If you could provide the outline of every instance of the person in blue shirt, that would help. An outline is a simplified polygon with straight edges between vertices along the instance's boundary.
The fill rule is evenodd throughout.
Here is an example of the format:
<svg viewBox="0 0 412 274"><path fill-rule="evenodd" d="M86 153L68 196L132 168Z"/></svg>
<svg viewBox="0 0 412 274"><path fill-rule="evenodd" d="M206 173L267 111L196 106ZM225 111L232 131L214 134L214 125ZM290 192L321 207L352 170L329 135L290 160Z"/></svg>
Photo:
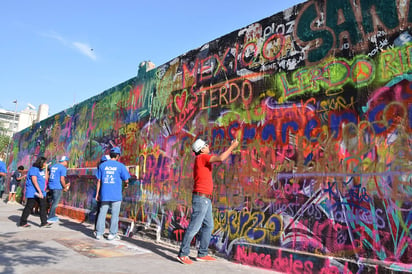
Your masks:
<svg viewBox="0 0 412 274"><path fill-rule="evenodd" d="M97 216L99 215L101 204L101 202L97 200L94 200L92 204L92 209L90 213L90 215L95 215L94 220L94 234L96 237L97 225ZM100 160L100 161L97 166L96 171L102 163L108 160L110 160L110 156L108 155L103 155ZM94 197L96 197L96 190L95 188ZM95 176L96 176L97 179L97 173Z"/></svg>
<svg viewBox="0 0 412 274"><path fill-rule="evenodd" d="M121 202L122 202L122 181L125 181L125 188L127 188L130 175L125 165L119 162L121 151L119 147L113 147L110 152L110 159L100 164L97 171L96 178L97 176L96 200L101 202L100 211L98 215L96 233L96 239L100 240L104 234L106 217L109 207L111 207L111 219L109 233L107 239L110 240L118 239L117 233L118 231L118 225Z"/></svg>
<svg viewBox="0 0 412 274"><path fill-rule="evenodd" d="M67 173L67 167L69 159L67 156L62 156L58 163L54 164L49 171L49 180L48 187L51 193L51 205L48 217L48 222L56 222L59 220L56 214L56 210L60 201L63 191L67 191L70 187L70 183L66 183L65 177Z"/></svg>
<svg viewBox="0 0 412 274"><path fill-rule="evenodd" d="M0 198L1 200L4 192L5 186L4 187L5 179L7 174L7 170L6 165L0 158Z"/></svg>
<svg viewBox="0 0 412 274"><path fill-rule="evenodd" d="M26 183L26 191L25 195L26 199L26 204L23 210L22 215L20 219L20 227L31 227L27 222L28 217L30 214L36 202L39 204L40 209L40 213L41 227L49 227L51 224L47 222L47 210L46 187L46 182L48 178L47 169L47 160L44 156L39 156L35 162L29 170L27 174Z"/></svg>

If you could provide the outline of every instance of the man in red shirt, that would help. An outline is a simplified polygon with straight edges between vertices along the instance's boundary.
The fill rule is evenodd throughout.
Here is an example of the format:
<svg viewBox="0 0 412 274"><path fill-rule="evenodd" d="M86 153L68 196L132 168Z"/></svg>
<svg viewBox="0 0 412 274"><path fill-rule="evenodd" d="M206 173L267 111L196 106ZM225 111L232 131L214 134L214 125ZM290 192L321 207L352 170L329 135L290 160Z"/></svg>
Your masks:
<svg viewBox="0 0 412 274"><path fill-rule="evenodd" d="M196 261L215 261L216 259L208 255L208 249L214 225L212 210L212 195L213 191L212 168L212 163L217 162L221 162L227 159L231 153L239 144L237 140L233 140L229 148L219 155L211 155L209 147L206 142L201 139L197 139L192 146L192 150L195 152L196 156L193 173L194 181L194 186L192 200L192 213L189 225L184 235L177 259L179 261L184 264L192 264L193 262L188 256L190 252L190 244L194 236L200 231L200 244Z"/></svg>

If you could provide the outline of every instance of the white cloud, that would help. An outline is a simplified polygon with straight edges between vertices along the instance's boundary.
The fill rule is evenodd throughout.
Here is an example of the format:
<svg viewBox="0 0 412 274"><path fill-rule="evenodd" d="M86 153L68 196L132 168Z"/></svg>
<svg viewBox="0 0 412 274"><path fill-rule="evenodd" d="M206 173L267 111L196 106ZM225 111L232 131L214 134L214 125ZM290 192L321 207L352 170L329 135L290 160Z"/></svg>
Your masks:
<svg viewBox="0 0 412 274"><path fill-rule="evenodd" d="M56 33L52 31L51 32L45 33L40 33L40 35L46 37L54 39L60 42L65 45L67 45L68 44L66 40L63 37Z"/></svg>
<svg viewBox="0 0 412 274"><path fill-rule="evenodd" d="M49 32L47 33L41 33L42 36L46 37L51 38L58 41L65 46L71 48L73 48L82 54L88 57L93 60L97 60L97 57L91 46L85 43L79 42L72 42L55 32Z"/></svg>
<svg viewBox="0 0 412 274"><path fill-rule="evenodd" d="M96 60L97 58L92 48L87 44L79 42L73 42L72 45L79 51L83 54L87 56L93 60Z"/></svg>

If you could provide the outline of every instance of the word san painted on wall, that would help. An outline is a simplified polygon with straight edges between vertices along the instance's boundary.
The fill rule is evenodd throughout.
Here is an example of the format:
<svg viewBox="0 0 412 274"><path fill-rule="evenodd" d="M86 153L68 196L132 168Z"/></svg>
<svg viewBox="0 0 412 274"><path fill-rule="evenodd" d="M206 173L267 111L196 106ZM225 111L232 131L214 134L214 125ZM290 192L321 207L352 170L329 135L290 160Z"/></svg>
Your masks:
<svg viewBox="0 0 412 274"><path fill-rule="evenodd" d="M378 1L369 1L363 0L359 1L359 6L348 0L341 1L310 1L300 10L298 18L296 19L295 38L298 45L309 48L307 59L307 64L318 62L329 56L333 56L335 52L340 50L344 42L351 43L353 48L364 48L370 37L374 35L379 29L383 29L389 34L402 24L407 25L412 24L412 10L410 1L405 1L404 5L398 5L398 1L394 0ZM405 18L400 17L407 11L409 12Z"/></svg>

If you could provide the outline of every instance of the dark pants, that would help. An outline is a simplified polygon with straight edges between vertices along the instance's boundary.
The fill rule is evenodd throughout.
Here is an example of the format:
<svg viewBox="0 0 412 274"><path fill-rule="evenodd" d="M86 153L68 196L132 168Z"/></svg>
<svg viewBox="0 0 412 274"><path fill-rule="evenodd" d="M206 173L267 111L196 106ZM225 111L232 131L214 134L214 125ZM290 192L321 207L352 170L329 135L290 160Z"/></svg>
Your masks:
<svg viewBox="0 0 412 274"><path fill-rule="evenodd" d="M97 201L97 205L95 218L94 227L94 231L98 230L96 229L97 225L97 221L99 213L100 213L101 201Z"/></svg>
<svg viewBox="0 0 412 274"><path fill-rule="evenodd" d="M40 214L41 226L43 226L47 224L47 199L45 198L41 199L37 197L33 198L27 198L27 199L20 221L20 226L27 224L27 220L32 211L33 207L34 207L36 202L38 202L40 209Z"/></svg>

